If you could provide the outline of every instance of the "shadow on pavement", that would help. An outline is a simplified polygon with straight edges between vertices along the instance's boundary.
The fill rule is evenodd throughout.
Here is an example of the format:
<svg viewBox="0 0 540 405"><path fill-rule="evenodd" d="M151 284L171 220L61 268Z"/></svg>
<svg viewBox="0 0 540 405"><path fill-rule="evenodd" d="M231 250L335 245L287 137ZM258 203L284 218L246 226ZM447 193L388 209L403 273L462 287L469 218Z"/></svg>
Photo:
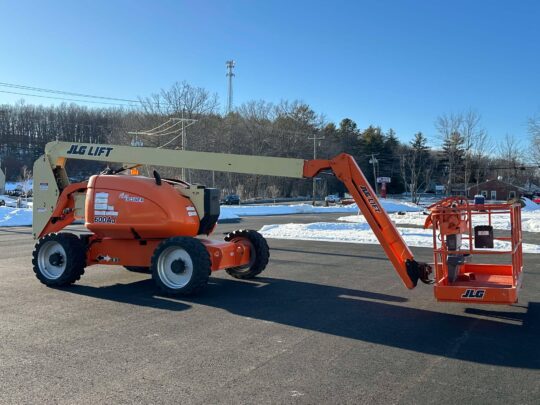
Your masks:
<svg viewBox="0 0 540 405"><path fill-rule="evenodd" d="M333 256L348 257L366 259L379 260L384 261L388 261L387 257L377 256L371 256L352 254L348 254L331 252L325 251L323 252L319 251L315 251L309 250L309 251L297 249L283 248L278 248L272 247L270 251L279 251L299 253L318 254L326 256Z"/></svg>
<svg viewBox="0 0 540 405"><path fill-rule="evenodd" d="M62 288L63 291L86 296L123 303L172 311L182 311L193 307L177 299L170 299L167 297L161 297L155 296L156 288L151 280L142 280L128 284L118 284L102 287L87 286L80 284L73 285L66 288Z"/></svg>
<svg viewBox="0 0 540 405"><path fill-rule="evenodd" d="M514 313L504 309L500 311L471 308L464 309L465 314L459 315L403 306L407 300L402 297L310 283L270 278L259 278L254 281L243 281L214 278L201 296L190 298L174 298L155 295L155 288L150 279L128 284L102 287L74 286L64 291L96 298L167 310L178 311L189 309L194 305L202 305L226 310L233 314L387 346L433 355L485 364L533 369L540 369L540 303L530 302L525 313ZM445 310L445 304L434 304Z"/></svg>

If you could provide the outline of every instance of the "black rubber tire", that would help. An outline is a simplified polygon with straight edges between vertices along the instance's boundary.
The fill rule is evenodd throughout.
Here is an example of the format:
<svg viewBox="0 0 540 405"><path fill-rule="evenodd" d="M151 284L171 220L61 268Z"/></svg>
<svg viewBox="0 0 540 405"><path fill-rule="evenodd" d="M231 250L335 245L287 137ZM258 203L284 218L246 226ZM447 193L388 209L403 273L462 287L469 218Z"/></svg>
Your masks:
<svg viewBox="0 0 540 405"><path fill-rule="evenodd" d="M69 233L51 233L39 239L35 246L32 256L33 271L40 282L48 286L63 286L72 284L78 280L84 274L84 270L86 266L86 246L82 240L76 235ZM60 244L64 250L66 257L62 257L66 261L66 266L62 274L57 278L51 278L44 274L39 265L39 251L50 241Z"/></svg>
<svg viewBox="0 0 540 405"><path fill-rule="evenodd" d="M237 230L225 236L225 241L232 241L236 239L247 239L251 245L251 257L250 262L247 266L237 267L226 269L226 272L234 278L243 279L252 279L262 272L266 267L269 261L270 254L269 247L265 238L259 233L253 230Z"/></svg>
<svg viewBox="0 0 540 405"><path fill-rule="evenodd" d="M138 266L124 266L125 269L131 272L133 272L149 274L151 271L150 267Z"/></svg>
<svg viewBox="0 0 540 405"><path fill-rule="evenodd" d="M151 268L153 280L160 290L169 295L183 295L185 296L198 294L206 287L211 271L211 262L209 254L205 246L200 240L189 237L172 237L161 242L155 250L151 260ZM162 253L170 247L177 247L186 251L192 263L193 268L191 277L186 285L178 288L172 288L161 279L158 269L158 262Z"/></svg>

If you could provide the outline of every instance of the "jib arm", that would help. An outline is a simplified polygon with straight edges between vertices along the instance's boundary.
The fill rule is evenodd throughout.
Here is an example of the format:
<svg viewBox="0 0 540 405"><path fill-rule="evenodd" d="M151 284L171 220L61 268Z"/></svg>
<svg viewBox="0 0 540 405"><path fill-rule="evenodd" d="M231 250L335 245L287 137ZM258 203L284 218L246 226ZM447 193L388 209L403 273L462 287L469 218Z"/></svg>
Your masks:
<svg viewBox="0 0 540 405"><path fill-rule="evenodd" d="M375 193L352 156L345 154L341 154L330 160L314 160L306 161L304 167L304 177L313 177L322 171L330 170L343 182L373 231L398 274L407 288L411 289L415 287L419 279L424 282L428 282L428 277L430 270L428 264L416 262L412 253L386 212L381 205Z"/></svg>

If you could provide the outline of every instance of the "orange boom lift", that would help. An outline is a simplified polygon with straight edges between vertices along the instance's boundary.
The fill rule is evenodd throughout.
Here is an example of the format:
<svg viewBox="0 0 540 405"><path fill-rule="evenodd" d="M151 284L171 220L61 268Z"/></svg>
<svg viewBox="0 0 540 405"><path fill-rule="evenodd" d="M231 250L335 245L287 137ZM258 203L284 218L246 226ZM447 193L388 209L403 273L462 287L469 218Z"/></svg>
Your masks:
<svg viewBox="0 0 540 405"><path fill-rule="evenodd" d="M359 207L405 286L411 290L420 281L433 285L437 300L509 304L517 301L517 295L521 282L522 260L520 216L520 205L469 205L465 200L447 199L431 207L426 226L432 226L434 234L434 265L417 261L378 199L359 167L350 155L341 154L330 160L311 160L155 149L138 147L52 142L46 145L45 154L36 161L34 167L34 190L33 235L37 241L33 256L33 267L38 279L47 286L62 286L78 281L86 267L97 264L120 265L132 270L150 271L157 286L168 294L194 294L205 288L211 271L225 270L233 277L244 279L253 278L264 270L269 261L269 248L263 236L252 230L240 230L230 233L221 241L206 238L214 231L219 215L219 193L216 189L190 184L178 179L163 179L155 170L152 177L120 174L124 170L142 165L164 166L310 179L322 172L333 174L343 182ZM69 183L65 167L67 158L122 163L122 168L92 176L85 182ZM493 237L492 217L508 213L513 227L510 236ZM511 264L471 264L471 256L481 254L511 256ZM61 231L76 220L83 220L90 233L79 236ZM473 219L476 215L487 219L487 223L473 227ZM493 250L493 241L505 243L505 250ZM431 268L435 268L435 280L430 280ZM462 239L468 243L468 247L462 248Z"/></svg>

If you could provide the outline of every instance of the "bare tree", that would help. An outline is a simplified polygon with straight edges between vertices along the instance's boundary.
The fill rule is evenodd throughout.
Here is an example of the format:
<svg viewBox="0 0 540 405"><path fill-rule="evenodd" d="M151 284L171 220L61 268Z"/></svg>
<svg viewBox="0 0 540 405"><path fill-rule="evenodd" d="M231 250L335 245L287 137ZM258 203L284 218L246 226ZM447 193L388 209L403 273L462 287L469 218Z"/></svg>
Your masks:
<svg viewBox="0 0 540 405"><path fill-rule="evenodd" d="M170 116L173 115L181 115L186 118L193 118L199 115L217 113L219 106L218 97L216 93L211 93L207 90L201 87L195 87L184 81L175 83L168 89L162 89L160 92L144 98L139 98L144 111L149 114L154 114Z"/></svg>
<svg viewBox="0 0 540 405"><path fill-rule="evenodd" d="M444 155L447 162L447 193L451 193L453 184L455 183L456 173L456 167L462 155L462 146L463 140L460 131L463 122L463 118L462 114L455 114L444 114L436 118L435 124L440 140L443 146Z"/></svg>
<svg viewBox="0 0 540 405"><path fill-rule="evenodd" d="M540 164L540 112L533 117L530 118L528 122L528 131L531 137L532 154L534 159L537 164Z"/></svg>
<svg viewBox="0 0 540 405"><path fill-rule="evenodd" d="M470 167L474 167L475 178L476 180L476 185L478 186L481 178L485 178L489 164L490 160L489 156L494 152L494 146L486 131L482 131L475 139L473 148L470 154L471 162L472 163Z"/></svg>
<svg viewBox="0 0 540 405"><path fill-rule="evenodd" d="M480 173L483 167L478 161L484 158L489 142L487 133L481 125L481 115L472 108L462 113L452 114L445 114L437 118L435 125L439 134L439 138L442 142L448 165L448 188L451 189L457 178L458 172L458 164L462 162L464 190L467 191L473 170L473 165L476 169L476 181L479 182Z"/></svg>
<svg viewBox="0 0 540 405"><path fill-rule="evenodd" d="M504 175L505 179L510 182L515 182L518 177L518 171L521 164L520 157L523 156L523 151L521 142L512 135L506 134L499 144L498 146L499 152L499 156L502 162L504 168L500 169Z"/></svg>
<svg viewBox="0 0 540 405"><path fill-rule="evenodd" d="M467 190L469 181L471 176L471 169L473 161L479 158L479 153L483 148L486 142L487 137L487 133L481 126L481 118L480 114L470 108L467 112L459 115L459 122L460 120L459 130L463 140L464 166L464 189Z"/></svg>

